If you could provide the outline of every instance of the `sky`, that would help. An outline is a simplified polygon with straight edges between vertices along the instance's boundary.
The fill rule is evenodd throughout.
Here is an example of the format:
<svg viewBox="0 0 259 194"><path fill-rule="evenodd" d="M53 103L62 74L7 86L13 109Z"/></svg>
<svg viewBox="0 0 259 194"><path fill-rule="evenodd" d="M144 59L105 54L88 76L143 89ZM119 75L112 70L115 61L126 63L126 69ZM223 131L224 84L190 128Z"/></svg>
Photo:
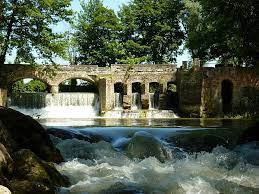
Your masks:
<svg viewBox="0 0 259 194"><path fill-rule="evenodd" d="M119 11L120 7L124 4L126 4L130 2L130 0L103 0L104 5L107 7L116 11ZM62 22L57 26L53 26L53 30L56 32L62 32L66 31L70 29L70 25L64 22ZM188 61L192 59L186 50L183 54L177 57L177 64L179 67L182 63L182 61ZM72 10L75 12L79 12L81 8L80 4L80 0L73 0L71 6ZM56 63L67 65L69 61L65 61L59 58L55 59ZM12 62L15 54L15 52L13 52L12 55L7 58L7 61Z"/></svg>

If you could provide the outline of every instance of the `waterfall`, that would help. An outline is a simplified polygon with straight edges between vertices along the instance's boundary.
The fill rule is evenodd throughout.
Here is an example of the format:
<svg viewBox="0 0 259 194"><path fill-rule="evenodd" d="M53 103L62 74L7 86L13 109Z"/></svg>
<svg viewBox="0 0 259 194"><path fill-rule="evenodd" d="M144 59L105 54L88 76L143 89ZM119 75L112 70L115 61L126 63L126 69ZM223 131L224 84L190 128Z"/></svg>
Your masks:
<svg viewBox="0 0 259 194"><path fill-rule="evenodd" d="M132 108L130 109L134 110L137 110L141 108L141 94L139 93L133 93L132 96Z"/></svg>
<svg viewBox="0 0 259 194"><path fill-rule="evenodd" d="M47 118L83 118L96 117L99 112L99 103L98 94L92 93L59 93L54 95L49 93L22 93L18 94L14 94L10 96L10 100L9 105L10 107L23 113L34 117Z"/></svg>
<svg viewBox="0 0 259 194"><path fill-rule="evenodd" d="M150 93L149 96L149 109L152 110L158 109L159 103L159 94L157 93Z"/></svg>
<svg viewBox="0 0 259 194"><path fill-rule="evenodd" d="M123 95L120 93L115 93L115 103L114 101L115 107L114 105L115 109L121 110L119 109L122 109L123 103Z"/></svg>

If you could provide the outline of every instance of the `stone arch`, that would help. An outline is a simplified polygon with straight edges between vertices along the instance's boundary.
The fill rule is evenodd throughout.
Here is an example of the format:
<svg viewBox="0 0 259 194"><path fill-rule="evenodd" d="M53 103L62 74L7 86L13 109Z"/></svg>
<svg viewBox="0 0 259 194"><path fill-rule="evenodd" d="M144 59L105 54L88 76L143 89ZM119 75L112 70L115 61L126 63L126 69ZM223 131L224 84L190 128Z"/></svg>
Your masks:
<svg viewBox="0 0 259 194"><path fill-rule="evenodd" d="M117 82L115 83L114 84L114 93L119 93L124 94L125 92L125 87L123 83L121 82Z"/></svg>
<svg viewBox="0 0 259 194"><path fill-rule="evenodd" d="M229 79L225 79L221 81L221 91L222 107L222 112L225 114L232 112L233 96L233 92L234 86L233 81L232 81Z"/></svg>
<svg viewBox="0 0 259 194"><path fill-rule="evenodd" d="M143 88L142 90L142 86L141 82L132 82L132 93L140 93L141 95Z"/></svg>
<svg viewBox="0 0 259 194"><path fill-rule="evenodd" d="M29 73L28 74L24 74L18 75L20 74L9 76L7 77L6 82L7 80L7 85L11 85L20 80L27 79L33 79L42 81L44 83L50 87L51 85L49 81L47 80L49 79L44 78L44 77Z"/></svg>
<svg viewBox="0 0 259 194"><path fill-rule="evenodd" d="M85 76L80 75L76 75L72 74L72 75L59 76L55 77L55 79L53 81L54 85L58 85L57 86L63 82L67 80L75 79L79 79L87 81L96 85L96 86L98 85L97 80L96 80L92 77L88 75L83 75Z"/></svg>
<svg viewBox="0 0 259 194"><path fill-rule="evenodd" d="M90 89L92 91L90 92L99 93L99 90L98 85L97 85L95 80L91 79L91 77L74 77L72 76L68 78L66 76L66 79L60 79L58 83L60 83L57 86L59 88L59 92L60 90L61 84L66 81L73 80L82 80L87 82L93 85L90 85L90 87L89 89L89 86L85 86L88 87L88 90ZM82 93L82 90L78 91L79 90L72 90L67 92L79 92L81 91ZM76 85L78 86L75 85L77 89L81 87L85 87L84 86L80 86ZM64 80L62 81L60 82L60 80Z"/></svg>
<svg viewBox="0 0 259 194"><path fill-rule="evenodd" d="M149 93L153 93L160 92L160 86L159 82L150 82L149 85Z"/></svg>

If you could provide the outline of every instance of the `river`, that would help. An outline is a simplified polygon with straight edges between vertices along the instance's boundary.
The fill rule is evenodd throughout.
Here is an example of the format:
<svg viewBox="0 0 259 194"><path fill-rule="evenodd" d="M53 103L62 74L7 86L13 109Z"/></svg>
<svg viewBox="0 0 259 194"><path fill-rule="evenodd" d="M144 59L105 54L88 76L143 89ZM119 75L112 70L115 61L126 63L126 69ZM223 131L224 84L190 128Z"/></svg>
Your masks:
<svg viewBox="0 0 259 194"><path fill-rule="evenodd" d="M59 172L68 177L72 185L68 188L59 188L58 193L71 193L75 194L124 193L185 194L198 193L202 194L219 193L259 193L259 142L249 136L247 129L255 124L253 121L227 120L172 119L130 119L91 119L85 120L67 119L59 120L43 119L39 121L50 131L52 140L65 159L64 163L56 166Z"/></svg>

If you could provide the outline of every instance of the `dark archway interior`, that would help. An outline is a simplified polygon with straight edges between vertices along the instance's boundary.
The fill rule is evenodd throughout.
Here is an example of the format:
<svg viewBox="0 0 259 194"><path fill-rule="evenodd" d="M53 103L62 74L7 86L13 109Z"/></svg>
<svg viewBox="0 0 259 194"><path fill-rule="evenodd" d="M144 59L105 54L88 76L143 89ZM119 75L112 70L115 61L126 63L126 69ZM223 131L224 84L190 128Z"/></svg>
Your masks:
<svg viewBox="0 0 259 194"><path fill-rule="evenodd" d="M175 82L168 82L167 85L167 98L166 100L168 109L170 109L177 108L179 103L178 98L177 87Z"/></svg>
<svg viewBox="0 0 259 194"><path fill-rule="evenodd" d="M139 82L134 82L136 83L132 83L132 93L141 93L142 89L141 87L141 83Z"/></svg>
<svg viewBox="0 0 259 194"><path fill-rule="evenodd" d="M232 112L232 107L233 91L233 83L229 80L224 80L221 85L222 89L221 88L222 104L222 110L224 114L226 114Z"/></svg>
<svg viewBox="0 0 259 194"><path fill-rule="evenodd" d="M123 94L124 92L124 87L123 83L119 82L118 82L114 84L114 93L118 93Z"/></svg>
<svg viewBox="0 0 259 194"><path fill-rule="evenodd" d="M59 84L59 92L85 92L98 93L98 89L96 85L95 84L85 80L81 79L76 79L76 78L74 79L66 80Z"/></svg>
<svg viewBox="0 0 259 194"><path fill-rule="evenodd" d="M158 82L153 82L149 83L149 92L152 93L159 93L160 87L160 86Z"/></svg>

